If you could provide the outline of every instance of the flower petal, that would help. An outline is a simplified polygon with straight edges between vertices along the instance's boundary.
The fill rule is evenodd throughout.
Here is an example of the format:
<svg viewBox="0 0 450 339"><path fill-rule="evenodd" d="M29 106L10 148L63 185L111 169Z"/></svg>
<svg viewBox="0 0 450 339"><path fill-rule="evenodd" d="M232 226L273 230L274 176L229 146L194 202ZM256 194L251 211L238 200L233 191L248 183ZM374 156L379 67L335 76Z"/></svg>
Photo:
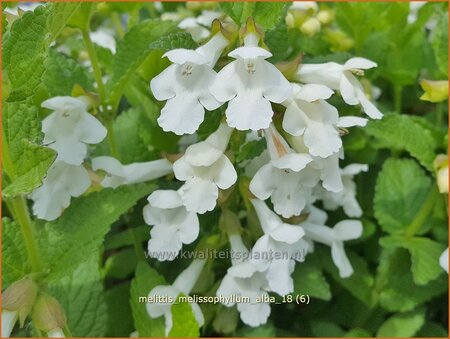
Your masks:
<svg viewBox="0 0 450 339"><path fill-rule="evenodd" d="M202 141L192 145L187 148L185 155L186 160L190 165L195 166L211 166L215 162L223 155L222 151L212 146L207 141Z"/></svg>
<svg viewBox="0 0 450 339"><path fill-rule="evenodd" d="M260 66L262 69L263 74L264 86L262 93L263 97L271 101L277 103L281 103L291 96L292 92L292 88L289 82L279 70L272 64L266 61L262 60Z"/></svg>
<svg viewBox="0 0 450 339"><path fill-rule="evenodd" d="M150 256L155 258L160 261L164 261L168 260L170 261L174 260L176 256L182 247L182 243L177 233L177 225L159 224L152 227L151 234L151 238L148 243L148 252Z"/></svg>
<svg viewBox="0 0 450 339"><path fill-rule="evenodd" d="M329 99L333 95L334 91L328 87L324 85L318 84L307 84L302 86L295 85L294 90L297 92L293 95L295 99L309 102L313 102L320 99Z"/></svg>
<svg viewBox="0 0 450 339"><path fill-rule="evenodd" d="M305 233L302 227L297 225L292 225L286 224L282 223L284 224L279 225L276 229L271 232L270 231L270 236L274 239L278 241L287 243L288 244L292 244L294 243L304 236Z"/></svg>
<svg viewBox="0 0 450 339"><path fill-rule="evenodd" d="M363 229L362 224L359 220L342 220L335 225L333 229L334 230L335 238L340 241L356 239L360 237L362 234Z"/></svg>
<svg viewBox="0 0 450 339"><path fill-rule="evenodd" d="M236 49L229 53L228 56L229 56L236 59L239 58L245 59L264 58L264 59L268 58L272 56L272 53L271 53L265 49L258 47L248 46L244 46Z"/></svg>
<svg viewBox="0 0 450 339"><path fill-rule="evenodd" d="M78 137L79 140L85 143L90 144L97 144L101 142L105 138L107 134L107 130L100 122L100 121L90 114L85 112L81 114L80 119L76 125L74 132Z"/></svg>
<svg viewBox="0 0 450 339"><path fill-rule="evenodd" d="M163 57L167 57L170 61L176 64L182 65L186 63L193 63L199 65L203 65L208 63L208 59L206 58L202 55L193 50L192 50L181 48L177 49L174 49L167 52L163 55Z"/></svg>
<svg viewBox="0 0 450 339"><path fill-rule="evenodd" d="M178 192L173 190L157 190L149 195L147 199L151 206L161 209L170 209L182 206L181 198Z"/></svg>
<svg viewBox="0 0 450 339"><path fill-rule="evenodd" d="M199 221L196 213L186 211L186 214L184 219L180 224L178 233L180 238L184 245L185 244L190 244L195 241L198 237L199 233Z"/></svg>
<svg viewBox="0 0 450 339"><path fill-rule="evenodd" d="M272 160L271 163L273 166L279 169L289 169L295 172L299 172L307 166L313 160L311 156L307 154L294 153L290 153L283 156L278 159Z"/></svg>
<svg viewBox="0 0 450 339"><path fill-rule="evenodd" d="M369 68L378 67L376 63L368 59L359 57L356 57L349 59L344 65L346 69L371 69Z"/></svg>
<svg viewBox="0 0 450 339"><path fill-rule="evenodd" d="M348 71L346 71L343 75L340 80L340 90L342 97L344 101L345 102L350 105L357 105L359 102L359 100L355 86L357 86L356 81L360 85L357 79Z"/></svg>
<svg viewBox="0 0 450 339"><path fill-rule="evenodd" d="M266 274L270 289L274 292L282 296L292 293L294 291L294 287L293 280L291 276L295 266L295 261L290 259L283 259L281 260L272 260L272 261Z"/></svg>
<svg viewBox="0 0 450 339"><path fill-rule="evenodd" d="M229 102L225 113L227 118L227 122L230 127L233 127L239 130L259 130L268 128L272 120L273 112L270 102L257 93L252 93L250 90L243 93L239 93L236 97Z"/></svg>
<svg viewBox="0 0 450 339"><path fill-rule="evenodd" d="M340 277L345 278L350 277L353 273L353 268L345 252L344 248L343 243L339 241L334 241L331 247L331 251L332 259L336 267L338 268Z"/></svg>
<svg viewBox="0 0 450 339"><path fill-rule="evenodd" d="M237 307L240 313L240 318L245 324L253 327L257 327L266 323L269 317L271 310L269 303L263 303L258 303L253 304L249 303L238 303ZM268 294L264 291L264 295L268 296Z"/></svg>
<svg viewBox="0 0 450 339"><path fill-rule="evenodd" d="M235 169L233 165L229 159L223 154L213 166L212 165L211 171L215 173L214 178L213 177L214 182L219 188L224 190L230 188L236 182L237 178L237 174Z"/></svg>
<svg viewBox="0 0 450 339"><path fill-rule="evenodd" d="M346 128L355 126L359 126L362 127L366 126L368 120L367 119L353 116L343 116L345 117L340 117L338 123L337 122L337 127L341 127Z"/></svg>
<svg viewBox="0 0 450 339"><path fill-rule="evenodd" d="M150 85L151 91L156 99L161 101L169 99L175 97L176 94L175 89L177 88L172 85L177 82L177 74L180 69L179 65L174 64L169 66L162 72L151 80Z"/></svg>
<svg viewBox="0 0 450 339"><path fill-rule="evenodd" d="M252 179L249 186L250 191L258 198L262 200L265 200L269 198L275 189L277 181L273 179L275 179L274 167L270 164L266 164L258 170Z"/></svg>
<svg viewBox="0 0 450 339"><path fill-rule="evenodd" d="M218 197L218 188L215 183L195 177L194 177L187 180L183 186L179 190L183 203L188 211L194 212L202 214L208 211L212 211L216 205L216 201Z"/></svg>

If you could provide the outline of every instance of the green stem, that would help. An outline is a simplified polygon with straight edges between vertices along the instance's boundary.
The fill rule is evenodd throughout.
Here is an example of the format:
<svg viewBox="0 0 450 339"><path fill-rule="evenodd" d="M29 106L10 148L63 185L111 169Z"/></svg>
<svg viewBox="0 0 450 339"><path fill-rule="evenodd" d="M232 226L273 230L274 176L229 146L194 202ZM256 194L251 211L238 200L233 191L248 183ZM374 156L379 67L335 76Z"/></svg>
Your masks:
<svg viewBox="0 0 450 339"><path fill-rule="evenodd" d="M102 75L100 67L98 61L94 46L90 37L88 30L83 30L82 34L85 45L90 59L94 74L95 79L97 83L97 86L102 106L105 102L106 98L106 92L104 87Z"/></svg>
<svg viewBox="0 0 450 339"><path fill-rule="evenodd" d="M113 120L112 119L108 119L105 123L107 130L107 136L110 149L111 153L112 156L119 160L120 160L118 151L117 150L115 139L113 124Z"/></svg>
<svg viewBox="0 0 450 339"><path fill-rule="evenodd" d="M26 247L28 256L32 267L33 272L41 272L43 269L43 264L35 241L34 230L32 222L29 213L25 198L22 196L17 196L12 200L12 204L14 209L17 222L19 223Z"/></svg>
<svg viewBox="0 0 450 339"><path fill-rule="evenodd" d="M113 14L112 12L111 19L113 24L118 34L119 38L123 38L123 37L125 34L124 30L121 23L118 13L114 12Z"/></svg>
<svg viewBox="0 0 450 339"><path fill-rule="evenodd" d="M132 240L135 251L137 256L139 260L144 261L146 260L142 247L142 246L141 242L140 244L135 234L135 230L134 228L130 228L128 231Z"/></svg>
<svg viewBox="0 0 450 339"><path fill-rule="evenodd" d="M438 103L437 102L436 113L436 123L438 127L441 127L443 123L443 119L444 107L442 103L442 102Z"/></svg>
<svg viewBox="0 0 450 339"><path fill-rule="evenodd" d="M395 85L394 88L394 100L395 110L397 113L401 113L402 105L402 95L403 87L398 85Z"/></svg>
<svg viewBox="0 0 450 339"><path fill-rule="evenodd" d="M409 238L414 236L420 228L425 221L428 216L432 211L434 207L436 200L438 197L439 193L436 187L437 186L433 186L430 191L424 203L416 215L412 222L407 228L405 232L405 237Z"/></svg>

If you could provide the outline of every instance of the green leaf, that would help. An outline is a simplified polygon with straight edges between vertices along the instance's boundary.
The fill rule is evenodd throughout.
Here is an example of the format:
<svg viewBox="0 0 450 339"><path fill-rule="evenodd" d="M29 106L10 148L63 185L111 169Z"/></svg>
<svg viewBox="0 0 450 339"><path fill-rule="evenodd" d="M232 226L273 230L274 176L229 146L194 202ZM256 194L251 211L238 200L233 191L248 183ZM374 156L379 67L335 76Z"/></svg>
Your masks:
<svg viewBox="0 0 450 339"><path fill-rule="evenodd" d="M20 230L20 226L15 222L7 218L3 218L2 221L2 288L5 289L12 283L20 279L30 272L31 268L28 260L26 248Z"/></svg>
<svg viewBox="0 0 450 339"><path fill-rule="evenodd" d="M105 249L107 250L116 249L127 246L130 246L134 244L134 239L141 243L149 239L150 228L146 225L141 226L125 230L125 231L108 236L105 240Z"/></svg>
<svg viewBox="0 0 450 339"><path fill-rule="evenodd" d="M295 270L293 274L294 286L294 294L299 295L309 295L313 297L327 301L331 299L331 294L330 287L324 276L320 267L308 257L304 263L297 264Z"/></svg>
<svg viewBox="0 0 450 339"><path fill-rule="evenodd" d="M56 157L56 153L50 149L36 145L40 140L39 112L30 99L21 101L3 103L3 109L2 120L3 124L2 137L3 163L5 169L12 183L3 189L3 196L12 196L22 193L28 193L41 184L43 178L46 174L48 169Z"/></svg>
<svg viewBox="0 0 450 339"><path fill-rule="evenodd" d="M130 300L130 282L128 281L121 284L115 285L111 288L105 291L105 297L108 313L108 323L106 337L129 337L130 335L135 329L133 322Z"/></svg>
<svg viewBox="0 0 450 339"><path fill-rule="evenodd" d="M353 275L344 279L340 278L338 271L331 259L331 254L328 248L324 249L322 247L319 252L322 264L326 271L331 274L334 280L347 290L355 297L371 308L375 303L373 297L374 278L368 269L367 264L364 259L360 257L350 250L346 249L346 252L354 271Z"/></svg>
<svg viewBox="0 0 450 339"><path fill-rule="evenodd" d="M396 314L391 317L382 324L377 333L377 337L389 337L393 338L400 337L413 337L420 329L424 325L425 321L425 311L422 309L416 311L400 314Z"/></svg>
<svg viewBox="0 0 450 339"><path fill-rule="evenodd" d="M98 253L88 258L84 257L84 261L77 268L60 279L48 285L50 294L56 298L61 304L66 313L68 325L74 337L101 337L105 336L107 327L107 311L103 289L103 285L100 279L98 264Z"/></svg>
<svg viewBox="0 0 450 339"><path fill-rule="evenodd" d="M99 192L92 193L85 197L74 200L70 206L57 221L45 224L41 231L40 245L47 265L50 270L47 280L54 280L64 276L84 261L86 257L95 252L103 242L104 237L109 230L111 224L136 203L137 200L149 194L155 187L151 184L141 184L120 187L116 189L105 189Z"/></svg>
<svg viewBox="0 0 450 339"><path fill-rule="evenodd" d="M310 323L311 329L315 337L323 337L321 338L330 337L341 337L344 335L344 331L336 324L332 322L328 321L316 320L312 320Z"/></svg>
<svg viewBox="0 0 450 339"><path fill-rule="evenodd" d="M249 17L253 16L256 23L264 29L273 29L282 19L282 15L287 5L287 2L222 2L220 5L222 10L234 20L239 26L245 23Z"/></svg>
<svg viewBox="0 0 450 339"><path fill-rule="evenodd" d="M12 91L8 99L10 101L16 101L23 100L32 95L40 83L42 74L44 70L43 64L45 57L45 42L47 31L47 21L49 13L48 9L44 6L40 6L33 12L27 12L19 19L14 21L11 27L10 34L3 39L2 46L2 68L8 72L12 87Z"/></svg>
<svg viewBox="0 0 450 339"><path fill-rule="evenodd" d="M146 297L153 288L159 285L164 285L166 284L164 279L157 271L150 267L144 262L139 262L137 266L135 278L132 280L131 287L131 302L130 300L133 315L135 327L138 332L140 337L165 337L165 326L164 317L162 316L158 318L150 318L147 312L145 303L139 302L139 297Z"/></svg>
<svg viewBox="0 0 450 339"><path fill-rule="evenodd" d="M80 65L76 61L65 56L64 55L53 50L50 50L44 65L46 70L43 76L43 82L47 89L50 96L70 96L74 85L79 85L89 91L93 91L93 80L90 74Z"/></svg>
<svg viewBox="0 0 450 339"><path fill-rule="evenodd" d="M198 47L198 44L192 39L192 35L190 33L182 32L175 32L162 37L154 42L150 43L149 47L152 49L158 49L166 51L179 48L194 49Z"/></svg>
<svg viewBox="0 0 450 339"><path fill-rule="evenodd" d="M289 51L289 43L287 26L285 21L281 21L275 28L267 32L265 36L265 42L268 47L273 55L270 59L271 62L274 63L285 60L287 58Z"/></svg>
<svg viewBox="0 0 450 339"><path fill-rule="evenodd" d="M431 184L430 178L426 176L424 171L414 160L408 159L397 159L391 158L386 160L381 171L378 176L375 191L374 205L375 215L382 229L386 232L393 234L397 234L404 233L407 227L411 224L427 197Z"/></svg>
<svg viewBox="0 0 450 339"><path fill-rule="evenodd" d="M431 171L433 170L433 162L436 156L434 151L438 146L433 136L431 131L426 128L424 124L417 123L414 118L406 115L400 115L393 114L384 116L382 120L371 120L364 130L367 134L376 138L377 142L379 142L378 147L384 148L388 148L392 150L405 150L413 157L417 159L424 167Z"/></svg>
<svg viewBox="0 0 450 339"><path fill-rule="evenodd" d="M393 312L397 311L402 312L410 311L427 301L446 292L448 288L448 284L447 277L442 276L434 280L423 286L416 285L413 280L411 269L411 262L409 253L405 250L399 250L383 248L381 253L379 270L378 274L386 277L383 287L379 290L379 301L381 306L387 310Z"/></svg>
<svg viewBox="0 0 450 339"><path fill-rule="evenodd" d="M138 261L135 250L134 248L129 248L116 253L115 253L108 258L105 263L104 270L104 275L108 278L125 279L134 272Z"/></svg>
<svg viewBox="0 0 450 339"><path fill-rule="evenodd" d="M48 30L48 34L47 38L48 44L55 39L61 32L67 23L78 10L81 4L80 2L56 2L51 5L51 15L49 15L47 23Z"/></svg>
<svg viewBox="0 0 450 339"><path fill-rule="evenodd" d="M239 152L236 157L236 162L240 162L246 160L250 160L260 155L266 148L266 143L265 138L262 138L258 140L253 140L246 143L242 146L240 151Z"/></svg>
<svg viewBox="0 0 450 339"><path fill-rule="evenodd" d="M443 274L443 271L439 264L439 258L446 246L427 238L419 237L407 238L399 236L390 236L388 237L384 237L380 239L380 244L385 247L399 247L407 249L410 252L412 265L411 268L414 282L418 285L425 285L429 282L436 279Z"/></svg>
<svg viewBox="0 0 450 339"><path fill-rule="evenodd" d="M448 17L447 12L441 14L436 27L434 30L434 34L432 40L432 45L437 63L441 72L448 78Z"/></svg>
<svg viewBox="0 0 450 339"><path fill-rule="evenodd" d="M74 14L73 14L68 22L68 26L79 28L83 31L89 29L90 23L91 18L94 10L95 10L96 5L95 3L87 2L83 2L81 3L80 3L78 8Z"/></svg>
<svg viewBox="0 0 450 339"><path fill-rule="evenodd" d="M195 338L199 337L199 326L193 312L192 307L189 303L185 302L179 302L179 299L178 302L172 305L171 309L173 321L173 325L168 337L172 337L176 338L178 337L191 338Z"/></svg>
<svg viewBox="0 0 450 339"><path fill-rule="evenodd" d="M118 101L129 78L135 73L137 69L144 61L153 50L149 45L163 36L172 33L176 30L176 23L171 21L163 21L155 19L153 20L145 20L140 23L127 32L124 37L117 45L117 51L114 57L112 78L110 82L110 95L113 104L118 104Z"/></svg>

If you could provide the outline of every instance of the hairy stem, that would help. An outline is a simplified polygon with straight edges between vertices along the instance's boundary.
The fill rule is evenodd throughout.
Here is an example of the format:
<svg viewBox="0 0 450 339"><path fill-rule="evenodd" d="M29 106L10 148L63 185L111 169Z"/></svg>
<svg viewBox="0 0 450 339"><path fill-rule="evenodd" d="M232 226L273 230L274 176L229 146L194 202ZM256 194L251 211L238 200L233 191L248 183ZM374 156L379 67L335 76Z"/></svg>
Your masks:
<svg viewBox="0 0 450 339"><path fill-rule="evenodd" d="M90 37L88 30L83 30L82 34L83 38L91 63L93 69L94 75L97 84L98 92L101 100L102 106L105 102L106 98L106 92L104 87L102 75L100 67L98 61L94 46Z"/></svg>
<svg viewBox="0 0 450 339"><path fill-rule="evenodd" d="M402 97L403 87L401 86L395 85L394 88L394 108L397 113L401 113L402 107Z"/></svg>
<svg viewBox="0 0 450 339"><path fill-rule="evenodd" d="M107 130L107 136L110 149L111 153L112 156L119 160L120 160L119 154L117 150L115 138L113 125L113 121L112 119L108 119L105 123Z"/></svg>
<svg viewBox="0 0 450 339"><path fill-rule="evenodd" d="M32 268L33 272L41 272L43 269L43 264L37 246L35 239L35 233L26 202L25 198L21 195L12 199L12 205L14 209L16 220L20 224L21 231L26 247L27 252Z"/></svg>

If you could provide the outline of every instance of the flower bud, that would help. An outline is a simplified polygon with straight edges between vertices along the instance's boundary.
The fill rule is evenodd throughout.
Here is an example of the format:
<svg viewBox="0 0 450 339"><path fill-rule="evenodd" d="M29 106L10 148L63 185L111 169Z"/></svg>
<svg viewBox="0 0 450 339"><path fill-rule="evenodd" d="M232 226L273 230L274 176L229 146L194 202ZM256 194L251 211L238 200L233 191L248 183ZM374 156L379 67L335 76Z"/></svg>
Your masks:
<svg viewBox="0 0 450 339"><path fill-rule="evenodd" d="M36 285L31 278L27 277L14 283L4 291L2 298L2 309L4 310L17 312L21 326L23 326L24 322L26 318L30 312L36 297L38 289Z"/></svg>
<svg viewBox="0 0 450 339"><path fill-rule="evenodd" d="M434 167L436 172L437 178L437 182L440 194L441 193L448 193L449 191L449 183L448 174L449 176L448 167L448 157L445 155L440 154L436 158L434 162Z"/></svg>
<svg viewBox="0 0 450 339"><path fill-rule="evenodd" d="M420 82L421 87L425 92L420 98L421 100L436 103L441 102L448 99L448 80L438 81L424 80Z"/></svg>
<svg viewBox="0 0 450 339"><path fill-rule="evenodd" d="M311 37L312 36L313 36L321 30L321 24L319 20L315 18L308 18L300 27L300 31L307 36Z"/></svg>
<svg viewBox="0 0 450 339"><path fill-rule="evenodd" d="M52 334L56 335L60 330L66 326L66 318L64 310L56 299L46 294L40 294L37 298L36 302L33 308L32 317L35 324L38 329L46 333Z"/></svg>
<svg viewBox="0 0 450 339"><path fill-rule="evenodd" d="M334 19L334 13L330 10L323 10L319 11L316 17L320 22L321 24L326 25L330 24Z"/></svg>

